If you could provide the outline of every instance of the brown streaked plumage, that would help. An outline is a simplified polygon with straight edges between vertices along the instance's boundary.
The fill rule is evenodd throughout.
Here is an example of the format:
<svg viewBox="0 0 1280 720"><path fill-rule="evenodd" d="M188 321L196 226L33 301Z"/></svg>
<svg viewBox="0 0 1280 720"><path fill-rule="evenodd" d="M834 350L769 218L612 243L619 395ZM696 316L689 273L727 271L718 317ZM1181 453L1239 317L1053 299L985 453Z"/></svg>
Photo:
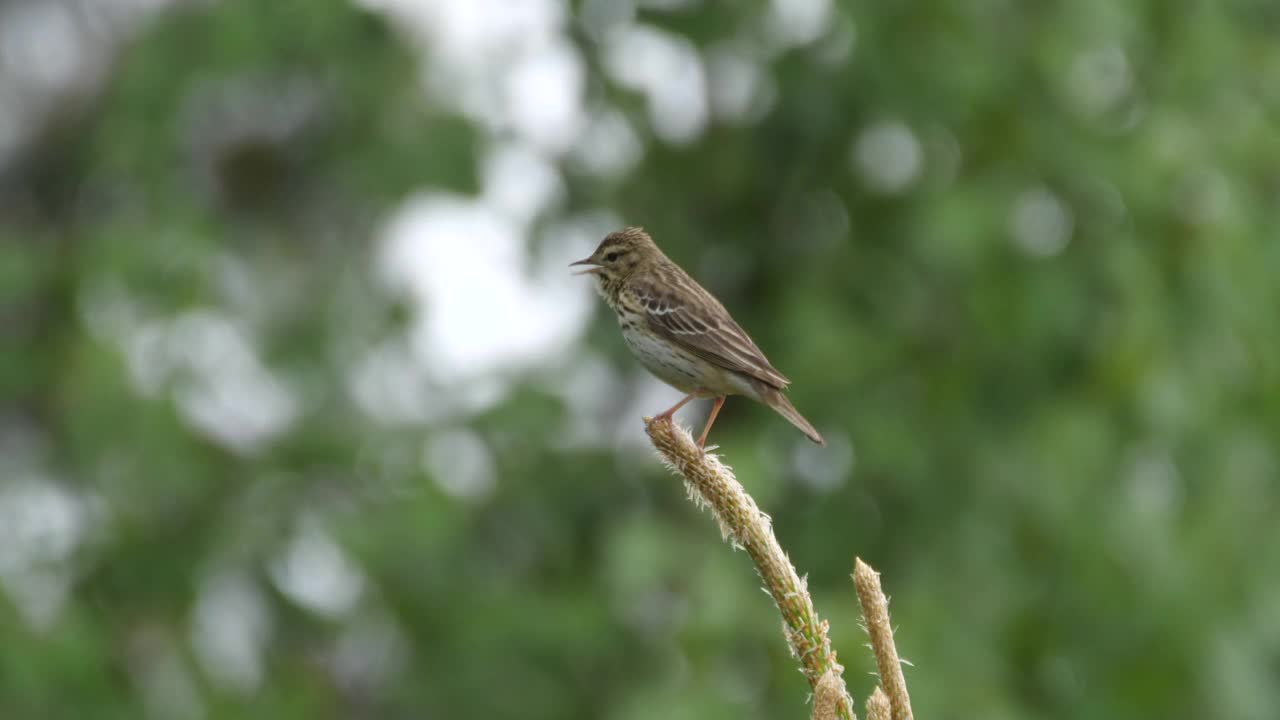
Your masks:
<svg viewBox="0 0 1280 720"><path fill-rule="evenodd" d="M696 397L715 397L715 403L698 443L701 447L727 395L744 395L771 407L819 445L825 444L818 432L798 412L783 393L790 381L774 368L745 331L732 318L721 303L664 254L642 228L629 227L608 235L589 258L571 264L590 266L579 274L594 275L598 292L615 312L626 344L644 366L660 379L687 394L680 402L654 419L669 419L675 411Z"/></svg>

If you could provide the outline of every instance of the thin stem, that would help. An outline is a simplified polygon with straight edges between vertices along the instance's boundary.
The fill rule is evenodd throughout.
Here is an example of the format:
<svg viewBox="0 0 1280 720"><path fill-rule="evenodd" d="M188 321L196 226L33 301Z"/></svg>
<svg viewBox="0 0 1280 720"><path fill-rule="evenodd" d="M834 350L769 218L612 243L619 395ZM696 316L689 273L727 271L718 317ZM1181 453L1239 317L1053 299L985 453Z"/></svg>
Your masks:
<svg viewBox="0 0 1280 720"><path fill-rule="evenodd" d="M840 708L845 696L845 689L842 679L829 670L821 678L813 693L813 708L811 714L811 720L836 720L839 716Z"/></svg>
<svg viewBox="0 0 1280 720"><path fill-rule="evenodd" d="M892 716L891 704L888 697L878 685L866 703L867 720L891 720Z"/></svg>
<svg viewBox="0 0 1280 720"><path fill-rule="evenodd" d="M856 720L852 700L845 689L842 677L843 668L829 642L827 622L816 614L804 579L800 578L774 536L768 516L762 513L729 469L716 458L697 447L688 431L674 425L666 417L646 420L646 432L669 467L684 479L691 500L704 507L709 507L719 523L722 536L735 547L746 550L782 616L785 635L792 653L816 694L820 683L829 672L838 685L836 717L846 720ZM824 694L832 691L824 688Z"/></svg>
<svg viewBox="0 0 1280 720"><path fill-rule="evenodd" d="M882 687L889 700L893 720L911 720L913 716L900 661L894 641L888 611L888 602L882 590L878 574L860 559L855 559L853 578L862 609L866 628L876 660Z"/></svg>

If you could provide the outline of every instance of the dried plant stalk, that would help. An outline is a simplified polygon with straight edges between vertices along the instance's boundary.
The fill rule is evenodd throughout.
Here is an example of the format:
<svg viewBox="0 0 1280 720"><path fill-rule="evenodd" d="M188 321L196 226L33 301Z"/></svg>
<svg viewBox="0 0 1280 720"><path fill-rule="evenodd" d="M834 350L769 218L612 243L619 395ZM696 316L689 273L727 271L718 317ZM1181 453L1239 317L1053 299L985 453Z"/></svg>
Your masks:
<svg viewBox="0 0 1280 720"><path fill-rule="evenodd" d="M829 672L837 686L822 689L824 694L837 694L836 718L856 720L852 700L846 691L842 677L843 669L830 645L827 622L819 617L814 609L805 580L799 577L774 536L769 518L757 506L728 468L715 457L698 448L688 431L666 420L646 419L646 432L669 467L684 479L691 500L703 507L709 507L719 523L722 536L735 547L746 549L782 616L784 634L793 653L816 696L821 681Z"/></svg>
<svg viewBox="0 0 1280 720"><path fill-rule="evenodd" d="M855 559L855 569L853 575L856 590L862 609L866 630L870 638L884 692L888 697L893 720L912 720L912 712L900 661L894 641L888 611L888 602L881 588L879 574L860 559Z"/></svg>
<svg viewBox="0 0 1280 720"><path fill-rule="evenodd" d="M867 720L891 720L892 716L891 705L887 695L884 692L878 685L866 703Z"/></svg>
<svg viewBox="0 0 1280 720"><path fill-rule="evenodd" d="M811 720L836 720L839 716L839 710L845 696L845 688L842 678L835 675L832 671L828 670L820 680L813 693L813 708L811 714Z"/></svg>

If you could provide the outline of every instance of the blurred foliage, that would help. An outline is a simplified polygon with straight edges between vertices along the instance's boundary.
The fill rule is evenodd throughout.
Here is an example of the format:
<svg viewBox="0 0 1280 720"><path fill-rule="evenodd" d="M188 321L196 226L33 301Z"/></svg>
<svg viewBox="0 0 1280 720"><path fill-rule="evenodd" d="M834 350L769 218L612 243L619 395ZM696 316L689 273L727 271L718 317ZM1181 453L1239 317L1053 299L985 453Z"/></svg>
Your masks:
<svg viewBox="0 0 1280 720"><path fill-rule="evenodd" d="M1280 322L1280 45L1274 4L1257 0L871 3L643 3L586 1L570 8L565 27L583 64L586 103L619 109L644 149L632 169L608 177L557 158L564 194L528 226L530 261L550 254L558 223L601 207L648 228L671 256L707 282L794 383L793 402L834 442L820 452L762 407L731 400L712 434L808 579L860 701L874 686L849 575L855 553L883 572L918 717L1273 718L1280 703ZM353 369L368 348L402 342L424 309L379 280L380 233L388 215L420 188L478 194L486 151L510 133L439 100L423 73L448 71L395 16L332 0L227 1L166 9L120 47L96 94L60 108L0 180L0 440L0 718L266 717L803 718L807 691L745 557L731 552L644 447L635 399L650 399L605 312L572 351L501 372L499 399L388 422L352 399ZM686 142L665 138L644 97L609 70L617 36L592 32L586 18L612 14L754 66L754 90L743 112L718 112ZM767 29L792 6L819 10L820 32L789 44ZM608 383L577 384L592 365L575 357L604 358ZM457 487L453 473L490 479L486 492ZM579 418L582 392L606 395Z"/></svg>

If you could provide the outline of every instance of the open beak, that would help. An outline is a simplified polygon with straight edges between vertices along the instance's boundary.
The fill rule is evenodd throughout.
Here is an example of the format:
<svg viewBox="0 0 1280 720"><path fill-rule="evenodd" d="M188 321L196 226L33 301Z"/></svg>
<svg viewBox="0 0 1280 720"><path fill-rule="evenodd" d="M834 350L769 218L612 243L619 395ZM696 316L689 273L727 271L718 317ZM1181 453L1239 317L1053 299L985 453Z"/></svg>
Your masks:
<svg viewBox="0 0 1280 720"><path fill-rule="evenodd" d="M574 262L570 264L570 267L585 265L589 267L574 273L574 275L594 274L598 274L601 270L597 263L590 258L585 258L585 259Z"/></svg>

